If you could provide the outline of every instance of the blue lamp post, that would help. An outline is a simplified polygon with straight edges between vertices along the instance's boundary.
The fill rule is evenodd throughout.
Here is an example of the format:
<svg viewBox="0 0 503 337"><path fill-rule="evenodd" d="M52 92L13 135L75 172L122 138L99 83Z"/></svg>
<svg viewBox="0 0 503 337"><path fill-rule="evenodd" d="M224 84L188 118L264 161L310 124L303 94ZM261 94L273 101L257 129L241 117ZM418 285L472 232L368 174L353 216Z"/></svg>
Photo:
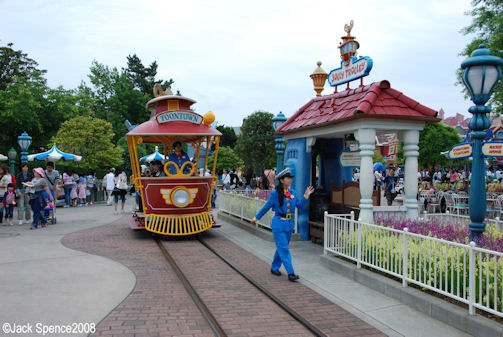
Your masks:
<svg viewBox="0 0 503 337"><path fill-rule="evenodd" d="M10 166L10 173L13 175L15 175L14 168L15 160L17 156L17 153L14 148L12 148L8 151L8 155Z"/></svg>
<svg viewBox="0 0 503 337"><path fill-rule="evenodd" d="M19 136L18 137L18 144L20 147L21 151L20 155L20 159L21 163L26 163L28 160L28 149L30 146L32 142L32 137L31 137L25 132L24 132Z"/></svg>
<svg viewBox="0 0 503 337"><path fill-rule="evenodd" d="M486 130L490 127L491 123L486 114L490 112L492 108L484 105L489 99L495 85L501 76L501 71L500 66L503 65L503 59L492 55L489 49L485 48L484 44L482 44L473 52L470 57L462 62L461 66L464 70L462 78L463 82L469 91L471 99L475 105L469 108L469 112L474 114L468 125L471 130L471 136L474 142L472 155L473 159L472 164L472 178L470 184L469 207L471 221L469 225L471 233L471 239L477 241L485 230L486 225L484 221L486 213L486 202L485 175L486 169L481 147L486 134Z"/></svg>
<svg viewBox="0 0 503 337"><path fill-rule="evenodd" d="M285 149L284 140L282 135L278 135L276 138L276 143L275 147L277 155L277 160L276 171L279 172L283 169L283 154ZM285 123L287 119L282 112L280 112L271 120L273 121L272 125L275 132L279 127Z"/></svg>

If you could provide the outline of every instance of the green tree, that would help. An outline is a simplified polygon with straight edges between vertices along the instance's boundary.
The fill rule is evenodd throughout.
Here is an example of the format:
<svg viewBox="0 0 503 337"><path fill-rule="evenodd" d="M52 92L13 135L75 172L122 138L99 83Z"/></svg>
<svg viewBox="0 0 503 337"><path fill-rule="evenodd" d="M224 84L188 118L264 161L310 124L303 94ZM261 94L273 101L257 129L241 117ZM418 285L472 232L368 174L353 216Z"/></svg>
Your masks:
<svg viewBox="0 0 503 337"><path fill-rule="evenodd" d="M222 126L218 126L215 128L223 134L220 138L220 146L227 146L232 148L236 147L237 137L233 128L232 127L228 127L224 125L220 125Z"/></svg>
<svg viewBox="0 0 503 337"><path fill-rule="evenodd" d="M223 146L219 148L217 159L216 171L221 172L225 169L240 167L243 165L243 162L231 147ZM214 155L208 157L208 169L212 169L213 167Z"/></svg>
<svg viewBox="0 0 503 337"><path fill-rule="evenodd" d="M38 77L30 79L15 77L7 86L5 90L0 91L0 129L9 131L1 134L0 151L5 151L7 147L14 146L17 142L17 138L24 130L32 137L33 141L30 151L34 152L45 150L47 145L58 130L61 124L69 118L79 115L88 115L90 111L85 108L78 105L79 98L73 95L73 90L66 90L61 87L54 89L48 88L45 83L45 79Z"/></svg>
<svg viewBox="0 0 503 337"><path fill-rule="evenodd" d="M13 43L9 43L5 46L0 46L0 90L5 90L8 84L12 82L15 77L22 78L29 80L37 80L42 75L46 73L46 70L37 69L38 63L34 60L28 57L28 55L20 50L13 50Z"/></svg>
<svg viewBox="0 0 503 337"><path fill-rule="evenodd" d="M419 155L418 160L419 166L424 168L433 167L437 165L446 166L451 166L456 164L440 153L449 150L454 145L461 142L460 136L454 128L439 123L427 124L424 129L420 132L419 147Z"/></svg>
<svg viewBox="0 0 503 337"><path fill-rule="evenodd" d="M122 163L122 148L112 143L113 136L113 132L111 123L97 118L86 116L77 116L64 122L52 141L55 142L62 151L74 154L80 155L84 158L79 162L72 162L68 165L82 173L94 169L102 173L111 167L114 167Z"/></svg>
<svg viewBox="0 0 503 337"><path fill-rule="evenodd" d="M152 95L153 87L156 82L155 77L157 73L157 68L158 66L156 61L153 62L147 67L143 65L140 58L135 54L127 56L127 62L128 66L124 70L127 76L134 84L136 89L140 90L144 94ZM170 88L174 81L170 79L161 83L164 89Z"/></svg>
<svg viewBox="0 0 503 337"><path fill-rule="evenodd" d="M95 61L91 64L89 77L92 87L87 87L84 82L79 88L79 94L84 95L88 95L91 99L85 101L89 104L94 116L108 121L112 124L114 133L114 142L117 143L127 132L124 124L125 120L129 120L133 124L140 124L148 120L150 116L150 112L146 109L145 105L153 96L152 88L156 81L157 65L155 61L149 66L145 67L137 56L127 56L128 62L128 67L119 71L116 67L110 67ZM173 82L172 78L170 80L162 82L165 87L169 87Z"/></svg>
<svg viewBox="0 0 503 337"><path fill-rule="evenodd" d="M473 39L460 54L464 56L469 56L482 43L491 50L492 54L503 58L503 0L472 0L473 9L465 13L473 17L472 23L463 29L461 33L475 35ZM503 112L503 82L500 80L494 89L494 93L491 99L488 103L493 109L492 113L495 115L501 115ZM461 77L462 71L459 69L458 74L459 83L461 83Z"/></svg>
<svg viewBox="0 0 503 337"><path fill-rule="evenodd" d="M373 162L374 163L378 163L376 162L384 163L384 158L380 152L380 151L376 149L375 151L374 149Z"/></svg>
<svg viewBox="0 0 503 337"><path fill-rule="evenodd" d="M262 172L267 168L273 168L276 164L275 141L274 131L272 127L272 119L274 115L268 112L260 111L256 111L243 120L243 124L241 128L241 134L238 138L235 150L244 163L247 168L252 168L256 172Z"/></svg>

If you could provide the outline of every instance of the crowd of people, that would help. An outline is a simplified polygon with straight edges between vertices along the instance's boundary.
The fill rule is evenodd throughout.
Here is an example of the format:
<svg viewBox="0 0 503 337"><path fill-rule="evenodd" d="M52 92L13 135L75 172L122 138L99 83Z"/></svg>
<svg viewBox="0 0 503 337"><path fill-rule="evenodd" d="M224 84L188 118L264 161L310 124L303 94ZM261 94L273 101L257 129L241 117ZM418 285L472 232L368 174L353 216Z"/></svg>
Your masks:
<svg viewBox="0 0 503 337"><path fill-rule="evenodd" d="M64 207L85 207L93 204L98 190L102 188L106 195L108 205L114 205L115 213L118 214L118 204L121 199L121 212L124 212L125 198L127 191L127 177L122 169L110 169L100 182L95 171L91 171L84 175L78 175L75 171L65 168L62 174L54 168L54 163L48 162L45 168L39 167L30 170L28 164L22 163L20 172L15 176L11 174L8 166L0 166L0 222L9 225L13 225L17 222L20 226L24 223L31 224L31 230L40 227L45 227L49 221L55 221L55 209L57 200L64 198ZM17 220L14 219L14 211L17 207Z"/></svg>

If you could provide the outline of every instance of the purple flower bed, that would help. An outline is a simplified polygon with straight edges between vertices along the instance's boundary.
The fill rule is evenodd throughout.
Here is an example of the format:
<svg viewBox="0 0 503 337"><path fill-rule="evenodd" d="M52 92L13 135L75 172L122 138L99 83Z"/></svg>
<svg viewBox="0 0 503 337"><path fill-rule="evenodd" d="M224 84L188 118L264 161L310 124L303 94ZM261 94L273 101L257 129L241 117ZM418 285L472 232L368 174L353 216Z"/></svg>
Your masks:
<svg viewBox="0 0 503 337"><path fill-rule="evenodd" d="M397 219L390 217L376 217L376 224L400 230L402 230L406 227L408 228L409 232L442 239L459 243L467 244L469 243L470 231L468 225L461 225L443 222L438 219L427 220L413 220ZM487 226L486 229L481 238L478 246L484 248L495 251L503 252L503 233L499 232L493 227Z"/></svg>

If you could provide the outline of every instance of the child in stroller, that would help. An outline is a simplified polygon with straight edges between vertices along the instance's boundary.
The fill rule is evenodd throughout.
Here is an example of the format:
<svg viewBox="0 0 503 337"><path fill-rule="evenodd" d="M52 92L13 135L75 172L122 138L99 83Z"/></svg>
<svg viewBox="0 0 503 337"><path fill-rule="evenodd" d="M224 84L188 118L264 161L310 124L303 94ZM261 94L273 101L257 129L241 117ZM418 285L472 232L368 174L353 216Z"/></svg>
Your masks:
<svg viewBox="0 0 503 337"><path fill-rule="evenodd" d="M48 220L48 222L52 224L56 224L57 220L56 219L55 203L50 202L50 197L45 190L44 192L43 192L46 205L46 206L43 211L45 216ZM53 194L53 200L55 200L54 195L54 193L51 189L51 194Z"/></svg>

